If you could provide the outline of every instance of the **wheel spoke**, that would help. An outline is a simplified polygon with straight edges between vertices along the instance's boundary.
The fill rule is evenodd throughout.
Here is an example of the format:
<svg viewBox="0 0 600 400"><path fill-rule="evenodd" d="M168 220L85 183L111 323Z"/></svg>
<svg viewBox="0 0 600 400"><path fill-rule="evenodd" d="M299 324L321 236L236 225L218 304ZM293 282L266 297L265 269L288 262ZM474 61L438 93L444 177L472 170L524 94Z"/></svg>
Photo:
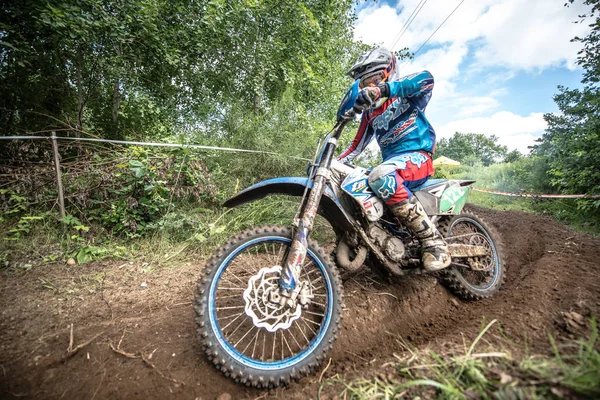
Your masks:
<svg viewBox="0 0 600 400"><path fill-rule="evenodd" d="M244 281L243 281L232 272L230 271L226 271L228 272L228 276L231 276L236 279L243 285L245 285ZM231 283L230 281L229 283Z"/></svg>
<svg viewBox="0 0 600 400"><path fill-rule="evenodd" d="M322 276L318 276L320 277L311 282L311 285L314 285L315 283L322 282Z"/></svg>
<svg viewBox="0 0 600 400"><path fill-rule="evenodd" d="M285 247L280 245L279 250L277 254L277 260L280 261L282 257L282 252L284 248Z"/></svg>
<svg viewBox="0 0 600 400"><path fill-rule="evenodd" d="M261 331L260 332L260 328L257 332L254 342L253 350L252 351L251 358L254 358L254 356L256 348L258 342L258 338Z"/></svg>
<svg viewBox="0 0 600 400"><path fill-rule="evenodd" d="M239 314L238 315L235 319L231 321L223 328L220 330L224 331L234 322L240 317L246 313L243 312Z"/></svg>
<svg viewBox="0 0 600 400"><path fill-rule="evenodd" d="M285 341L286 346L288 349L290 353L290 357L291 356L294 354L289 345L286 338L285 337L283 329L282 331L282 336L284 343ZM282 359L284 359L283 357Z"/></svg>
<svg viewBox="0 0 600 400"><path fill-rule="evenodd" d="M325 317L325 314L312 312L307 310L303 311L307 313L307 314L323 317Z"/></svg>
<svg viewBox="0 0 600 400"><path fill-rule="evenodd" d="M242 312L237 314L233 314L228 316L219 317L220 320L223 320L235 317L236 316L238 317L244 315L245 313L243 310Z"/></svg>
<svg viewBox="0 0 600 400"><path fill-rule="evenodd" d="M239 343L243 341L246 337L255 327L256 326L252 326L234 345L234 347L237 347ZM244 353L247 348L247 347L241 352ZM251 343L250 341L249 345Z"/></svg>
<svg viewBox="0 0 600 400"><path fill-rule="evenodd" d="M245 308L245 306L243 305L239 306L235 306L219 307L216 308L217 311L232 309L236 309Z"/></svg>
<svg viewBox="0 0 600 400"><path fill-rule="evenodd" d="M271 360L275 360L274 355L275 357L275 345L276 341L277 331L275 331L273 335L273 344Z"/></svg>
<svg viewBox="0 0 600 400"><path fill-rule="evenodd" d="M284 352L284 345L283 347L284 339L284 332L282 329L281 334L281 360L283 360L285 359Z"/></svg>
<svg viewBox="0 0 600 400"><path fill-rule="evenodd" d="M219 300L235 298L238 299L242 299L242 296L238 295L229 295L227 296L221 296L220 295Z"/></svg>
<svg viewBox="0 0 600 400"><path fill-rule="evenodd" d="M267 334L263 335L263 346L261 360L265 360L265 353L266 343L266 339L267 335L265 335Z"/></svg>
<svg viewBox="0 0 600 400"><path fill-rule="evenodd" d="M295 323L295 324L302 334L305 339L308 345L309 343L310 345L310 341L304 332L304 331L298 322L297 320Z"/></svg>
<svg viewBox="0 0 600 400"><path fill-rule="evenodd" d="M240 324L231 332L229 336L232 337L237 331L246 321L244 320L242 320Z"/></svg>
<svg viewBox="0 0 600 400"><path fill-rule="evenodd" d="M303 320L311 323L319 327L320 325L320 324L313 321L309 319L307 319L303 317L301 317L302 319ZM314 334L317 334L315 333L317 332L313 331ZM309 326L308 324L307 326Z"/></svg>
<svg viewBox="0 0 600 400"><path fill-rule="evenodd" d="M295 335L291 332L291 328L290 327L290 331L289 331L291 335L293 340L294 340L297 345L300 350L302 347L298 341L297 342L296 336L297 335Z"/></svg>
<svg viewBox="0 0 600 400"><path fill-rule="evenodd" d="M325 304L319 303L320 302L310 301L312 302L309 304L313 305L317 305L323 307L321 308L326 308Z"/></svg>

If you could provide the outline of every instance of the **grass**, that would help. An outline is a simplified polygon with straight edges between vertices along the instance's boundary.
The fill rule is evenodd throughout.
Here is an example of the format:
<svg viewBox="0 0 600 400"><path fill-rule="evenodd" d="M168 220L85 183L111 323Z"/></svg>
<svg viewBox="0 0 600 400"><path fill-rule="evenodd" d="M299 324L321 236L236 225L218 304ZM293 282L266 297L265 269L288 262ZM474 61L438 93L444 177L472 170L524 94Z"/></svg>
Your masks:
<svg viewBox="0 0 600 400"><path fill-rule="evenodd" d="M206 258L219 246L238 233L253 226L264 225L280 225L289 226L297 210L299 199L286 196L270 196L260 201L233 209L210 209L197 207L193 205L182 206L171 214L164 217L160 228L134 238L128 238L112 234L102 228L93 226L87 231L76 231L71 227L58 223L56 215L48 214L43 218L29 223L28 232L21 233L17 239L7 233L0 237L0 267L7 273L23 273L38 265L55 262L64 263L71 257L80 264L104 259L131 260L143 261L159 267L173 267L192 258ZM312 238L322 243L334 240L334 234L326 220L321 217L316 218ZM16 223L14 220L0 222L0 231L9 232L8 228Z"/></svg>
<svg viewBox="0 0 600 400"><path fill-rule="evenodd" d="M418 350L400 338L396 340L405 351L401 355L394 354L396 361L387 364L395 371L389 375L380 371L377 377L369 379L363 378L346 382L337 376L324 382L319 391L319 395L328 387L336 391L340 398L356 400L371 399L427 398L446 399L534 399L557 398L600 398L600 358L597 321L593 318L590 322L590 333L588 337L558 345L553 337L549 335L549 340L554 356L530 355L528 350L524 351L505 339L499 352L488 341L486 352L476 352L486 334L497 321L493 320L483 328L470 345L446 354L439 354L431 350Z"/></svg>
<svg viewBox="0 0 600 400"><path fill-rule="evenodd" d="M537 357L532 357L521 362L520 367L526 372L555 385L561 385L571 389L576 393L593 398L600 398L600 354L598 350L598 331L596 321L592 319L590 337L559 347L551 335L548 336L554 352L554 358L548 360Z"/></svg>

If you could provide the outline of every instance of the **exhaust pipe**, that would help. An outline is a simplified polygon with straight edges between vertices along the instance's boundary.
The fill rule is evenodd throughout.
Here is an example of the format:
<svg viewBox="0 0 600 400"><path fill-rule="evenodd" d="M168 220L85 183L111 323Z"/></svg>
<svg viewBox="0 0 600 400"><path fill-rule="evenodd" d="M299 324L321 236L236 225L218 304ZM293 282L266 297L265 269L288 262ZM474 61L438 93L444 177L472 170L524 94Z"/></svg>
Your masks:
<svg viewBox="0 0 600 400"><path fill-rule="evenodd" d="M350 259L350 248L348 244L343 240L338 243L336 251L336 260L339 266L343 268L349 272L354 272L358 271L363 264L366 258L368 250L365 246L360 246L356 252L356 255L352 261Z"/></svg>

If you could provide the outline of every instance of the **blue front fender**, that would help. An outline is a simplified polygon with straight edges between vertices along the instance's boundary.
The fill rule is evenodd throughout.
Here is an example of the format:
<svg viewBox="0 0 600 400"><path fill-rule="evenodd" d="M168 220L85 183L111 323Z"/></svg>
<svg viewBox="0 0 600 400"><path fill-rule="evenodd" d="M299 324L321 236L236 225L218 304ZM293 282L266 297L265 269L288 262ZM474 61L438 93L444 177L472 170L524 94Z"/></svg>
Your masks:
<svg viewBox="0 0 600 400"><path fill-rule="evenodd" d="M309 178L301 177L282 177L263 181L253 185L245 189L226 201L222 206L231 208L259 200L271 194L281 194L293 196L302 196L305 190ZM319 214L326 218L336 232L342 232L353 229L352 218L346 213L332 189L328 185L319 206ZM309 188L312 188L312 181L310 181Z"/></svg>

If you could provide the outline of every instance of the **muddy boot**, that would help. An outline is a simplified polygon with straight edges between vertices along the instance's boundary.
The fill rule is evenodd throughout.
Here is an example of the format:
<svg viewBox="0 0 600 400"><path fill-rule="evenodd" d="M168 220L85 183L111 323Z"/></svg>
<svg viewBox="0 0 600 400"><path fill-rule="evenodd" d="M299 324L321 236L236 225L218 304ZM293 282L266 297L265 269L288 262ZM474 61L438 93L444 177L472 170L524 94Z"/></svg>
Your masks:
<svg viewBox="0 0 600 400"><path fill-rule="evenodd" d="M451 263L451 259L447 245L443 238L429 218L415 195L409 199L391 206L391 211L408 229L413 235L421 241L422 247L422 261L424 269L428 271L434 271L448 267Z"/></svg>

